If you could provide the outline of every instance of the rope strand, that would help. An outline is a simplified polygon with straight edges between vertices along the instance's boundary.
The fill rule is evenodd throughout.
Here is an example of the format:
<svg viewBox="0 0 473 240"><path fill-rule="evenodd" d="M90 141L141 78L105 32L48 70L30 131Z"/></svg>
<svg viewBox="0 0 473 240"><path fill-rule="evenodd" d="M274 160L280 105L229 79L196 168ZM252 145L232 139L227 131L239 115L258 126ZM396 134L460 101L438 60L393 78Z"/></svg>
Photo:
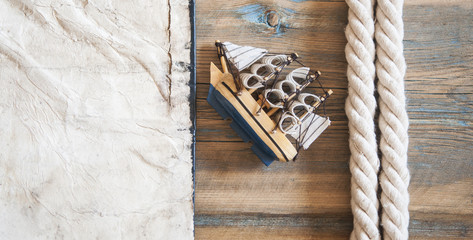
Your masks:
<svg viewBox="0 0 473 240"><path fill-rule="evenodd" d="M376 66L378 79L379 104L380 108L379 125L381 134L380 145L382 156L381 162L382 166L380 177L382 214L383 234L384 239L408 239L408 231L409 215L408 211L409 197L408 191L409 175L407 164L408 136L408 118L405 107L404 78L406 67L403 52L403 29L402 12L403 0L378 0L376 15L375 37L377 42L376 52L377 56Z"/></svg>
<svg viewBox="0 0 473 240"><path fill-rule="evenodd" d="M351 154L350 161L350 170L352 174L351 183L351 203L354 220L354 228L350 239L380 239L378 209L379 204L377 196L379 163L374 124L374 117L376 106L376 100L374 96L374 88L375 70L374 61L375 55L373 10L374 0L346 0L349 7L348 16L348 24L345 33L348 42L345 49L346 58L348 63L347 73L348 83L348 95L345 108L349 121L350 145Z"/></svg>

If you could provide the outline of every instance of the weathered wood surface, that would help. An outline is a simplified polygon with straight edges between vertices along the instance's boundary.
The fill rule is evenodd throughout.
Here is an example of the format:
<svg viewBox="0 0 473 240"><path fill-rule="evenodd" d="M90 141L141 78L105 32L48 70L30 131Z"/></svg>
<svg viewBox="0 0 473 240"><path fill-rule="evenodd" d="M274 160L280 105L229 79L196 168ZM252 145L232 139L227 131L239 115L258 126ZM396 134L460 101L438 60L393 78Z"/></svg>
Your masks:
<svg viewBox="0 0 473 240"><path fill-rule="evenodd" d="M350 181L347 119L344 112L344 102L347 92L344 28L347 22L347 5L341 1L214 1L202 0L197 3L197 127L195 233L197 239L347 239L353 226L350 205ZM411 172L410 236L414 239L473 239L473 130L473 29L473 5L468 1L455 1L451 2L414 0L406 2L404 10L405 32L405 54L407 63L406 90L410 124L409 168ZM324 85L333 89L335 93L328 102L327 109L333 124L298 161L293 163L276 162L266 168L249 149L252 144L242 142L236 134L205 101L209 85L209 61L218 62L213 44L215 39L268 48L275 52L297 51L308 66L313 66L321 71ZM265 14L275 11L280 17L280 24L274 28L265 23Z"/></svg>

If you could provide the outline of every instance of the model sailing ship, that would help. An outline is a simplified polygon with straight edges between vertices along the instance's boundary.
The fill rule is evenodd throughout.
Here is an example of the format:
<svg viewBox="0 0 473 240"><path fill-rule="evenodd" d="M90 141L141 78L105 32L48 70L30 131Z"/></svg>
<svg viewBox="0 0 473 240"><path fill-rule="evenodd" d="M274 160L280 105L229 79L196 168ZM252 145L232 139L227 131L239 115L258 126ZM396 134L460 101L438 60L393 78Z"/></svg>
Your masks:
<svg viewBox="0 0 473 240"><path fill-rule="evenodd" d="M329 118L325 115L324 104L328 97L332 94L332 90L325 91L319 80L320 72L311 70L300 62L296 53L288 54L273 54L264 49L247 46L240 46L227 42L216 41L217 53L222 66L223 73L212 62L210 66L211 76L209 94L207 99L210 104L224 119L229 118L233 119L231 126L245 142L253 141L252 151L267 165L271 164L274 160L285 161L294 161L302 147L305 151L330 124ZM318 82L323 93L319 95L303 92L314 81ZM323 116L319 115L318 112L323 112Z"/></svg>

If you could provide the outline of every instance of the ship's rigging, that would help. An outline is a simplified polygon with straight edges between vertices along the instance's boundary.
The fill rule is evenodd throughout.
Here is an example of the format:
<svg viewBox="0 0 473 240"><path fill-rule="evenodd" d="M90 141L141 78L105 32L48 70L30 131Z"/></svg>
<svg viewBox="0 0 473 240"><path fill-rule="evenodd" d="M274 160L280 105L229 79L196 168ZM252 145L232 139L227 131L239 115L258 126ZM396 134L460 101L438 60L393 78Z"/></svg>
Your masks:
<svg viewBox="0 0 473 240"><path fill-rule="evenodd" d="M298 154L301 148L307 149L324 130L330 125L330 121L326 114L325 103L328 97L332 94L332 90L325 90L319 79L322 74L318 71L314 71L304 65L299 59L298 53L280 54L270 53L265 49L248 46L241 46L227 42L222 43L217 40L216 44L218 56L222 64L223 71L231 73L236 90L234 97L238 98L246 90L252 96L259 106L252 114L259 116L263 112L274 121L274 126L270 132L275 134L278 129L283 133L293 137ZM322 93L318 95L314 93L302 92L313 82L317 82Z"/></svg>

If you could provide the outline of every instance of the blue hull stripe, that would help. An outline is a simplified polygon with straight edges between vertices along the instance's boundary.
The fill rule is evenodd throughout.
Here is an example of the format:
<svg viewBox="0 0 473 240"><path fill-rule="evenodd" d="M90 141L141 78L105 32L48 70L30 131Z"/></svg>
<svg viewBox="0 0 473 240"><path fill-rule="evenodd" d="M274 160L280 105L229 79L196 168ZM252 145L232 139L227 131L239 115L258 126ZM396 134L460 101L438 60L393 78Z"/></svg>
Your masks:
<svg viewBox="0 0 473 240"><path fill-rule="evenodd" d="M230 118L234 120L230 125L245 142L252 140L254 145L251 148L253 151L261 160L268 167L277 157L275 153L269 148L259 136L250 126L241 115L229 101L217 90L216 90L212 84L210 84L209 94L207 100L212 107L215 108L222 118Z"/></svg>

